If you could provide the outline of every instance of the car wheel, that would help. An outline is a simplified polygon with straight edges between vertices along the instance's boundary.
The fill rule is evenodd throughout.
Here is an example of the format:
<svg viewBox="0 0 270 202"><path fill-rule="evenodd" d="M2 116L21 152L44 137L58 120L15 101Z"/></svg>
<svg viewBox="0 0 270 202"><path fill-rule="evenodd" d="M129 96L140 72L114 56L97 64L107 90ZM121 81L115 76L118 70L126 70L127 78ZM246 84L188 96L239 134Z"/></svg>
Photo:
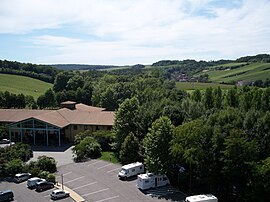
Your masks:
<svg viewBox="0 0 270 202"><path fill-rule="evenodd" d="M127 180L127 179L126 175L124 179Z"/></svg>

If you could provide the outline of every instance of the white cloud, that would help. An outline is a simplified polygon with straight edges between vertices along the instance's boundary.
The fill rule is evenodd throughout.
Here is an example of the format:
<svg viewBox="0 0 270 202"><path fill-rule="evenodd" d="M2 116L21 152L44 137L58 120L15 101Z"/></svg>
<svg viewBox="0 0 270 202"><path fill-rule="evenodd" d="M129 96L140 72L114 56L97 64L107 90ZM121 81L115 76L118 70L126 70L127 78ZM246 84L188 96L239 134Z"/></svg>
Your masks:
<svg viewBox="0 0 270 202"><path fill-rule="evenodd" d="M229 6L220 4L216 6L217 0L129 0L123 1L117 0L0 0L0 33L17 34L24 34L28 39L32 37L30 42L35 46L42 48L50 47L55 49L58 54L41 56L38 62L51 63L79 63L114 64L150 63L162 59L180 59L189 58L202 59L235 58L243 55L254 54L261 52L269 52L270 40L270 2L266 0L257 1L253 0L237 1L237 6ZM77 36L69 36L65 29L72 30ZM37 35L37 30L42 30L46 34ZM203 12L211 13L211 17ZM79 37L83 34L84 38Z"/></svg>

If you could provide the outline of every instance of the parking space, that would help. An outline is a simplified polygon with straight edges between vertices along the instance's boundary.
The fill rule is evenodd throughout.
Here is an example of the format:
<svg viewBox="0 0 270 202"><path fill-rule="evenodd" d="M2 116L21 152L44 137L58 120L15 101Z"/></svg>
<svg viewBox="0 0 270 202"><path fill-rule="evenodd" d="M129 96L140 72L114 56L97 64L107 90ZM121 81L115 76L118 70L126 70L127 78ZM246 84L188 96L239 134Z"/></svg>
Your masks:
<svg viewBox="0 0 270 202"><path fill-rule="evenodd" d="M14 202L25 202L34 201L43 202L54 201L50 199L50 194L54 189L47 190L42 192L37 192L34 190L28 189L26 183L27 182L24 182L17 184L13 182L0 181L0 190L7 190L9 189L13 191L14 195ZM67 202L75 202L69 197L68 198L64 198L56 201Z"/></svg>
<svg viewBox="0 0 270 202"><path fill-rule="evenodd" d="M60 184L62 181L62 174L63 176L63 181L64 185L70 188L75 191L80 195L87 201L96 202L108 201L112 202L127 201L170 201L172 199L169 195L177 194L178 196L182 194L174 188L172 186L157 190L155 189L147 190L150 192L143 192L139 190L136 186L136 178L126 181L119 180L117 175L120 169L121 169L121 165L115 164L108 162L100 160L92 160L87 162L65 165L58 168L57 179ZM179 201L185 196L180 196ZM172 201L176 201L175 199Z"/></svg>

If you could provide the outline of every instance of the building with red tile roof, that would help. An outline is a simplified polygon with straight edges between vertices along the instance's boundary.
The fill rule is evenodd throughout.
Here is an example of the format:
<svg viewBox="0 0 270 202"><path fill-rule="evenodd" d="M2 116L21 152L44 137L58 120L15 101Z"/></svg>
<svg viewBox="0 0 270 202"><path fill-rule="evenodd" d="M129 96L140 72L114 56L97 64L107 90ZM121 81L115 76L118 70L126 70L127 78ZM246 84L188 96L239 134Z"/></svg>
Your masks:
<svg viewBox="0 0 270 202"><path fill-rule="evenodd" d="M16 109L0 109L0 124L7 126L9 133L10 141L17 141L26 142L31 144L60 145L67 142L73 142L76 134L83 131L88 130L94 132L98 130L110 130L114 122L115 113L112 111L107 111L103 108L89 106L81 103L77 104L71 101L61 103L62 108L55 110L38 110Z"/></svg>

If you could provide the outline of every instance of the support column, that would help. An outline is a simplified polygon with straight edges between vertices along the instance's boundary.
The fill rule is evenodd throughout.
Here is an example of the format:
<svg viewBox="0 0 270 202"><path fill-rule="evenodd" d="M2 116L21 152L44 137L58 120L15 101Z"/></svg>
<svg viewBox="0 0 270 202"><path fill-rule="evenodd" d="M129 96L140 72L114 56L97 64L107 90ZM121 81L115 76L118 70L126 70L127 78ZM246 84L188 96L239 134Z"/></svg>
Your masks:
<svg viewBox="0 0 270 202"><path fill-rule="evenodd" d="M46 125L46 137L47 147L49 145L48 140L48 131L47 122Z"/></svg>
<svg viewBox="0 0 270 202"><path fill-rule="evenodd" d="M12 142L11 137L11 132L9 127L9 138L10 142Z"/></svg>
<svg viewBox="0 0 270 202"><path fill-rule="evenodd" d="M60 129L58 129L58 136L59 142L59 146L61 146L60 133Z"/></svg>
<svg viewBox="0 0 270 202"><path fill-rule="evenodd" d="M21 139L20 137L22 143L22 138L23 130L20 131Z"/></svg>
<svg viewBox="0 0 270 202"><path fill-rule="evenodd" d="M36 130L33 135L34 141L34 145L36 145L35 137L36 135Z"/></svg>

